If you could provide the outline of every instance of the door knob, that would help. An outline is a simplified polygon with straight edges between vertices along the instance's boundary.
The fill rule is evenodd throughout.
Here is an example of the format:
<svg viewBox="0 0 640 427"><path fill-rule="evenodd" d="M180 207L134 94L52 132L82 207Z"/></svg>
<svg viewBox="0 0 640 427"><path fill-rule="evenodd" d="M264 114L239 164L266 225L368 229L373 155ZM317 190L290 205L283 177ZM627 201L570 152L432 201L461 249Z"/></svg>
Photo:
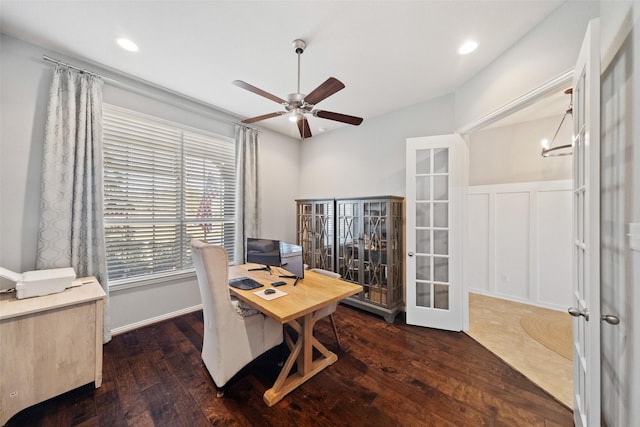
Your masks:
<svg viewBox="0 0 640 427"><path fill-rule="evenodd" d="M604 321L612 325L616 325L620 323L620 319L617 316L613 315L602 315L601 318Z"/></svg>
<svg viewBox="0 0 640 427"><path fill-rule="evenodd" d="M409 252L408 255L409 257L413 257L414 255L414 253L413 252Z"/></svg>
<svg viewBox="0 0 640 427"><path fill-rule="evenodd" d="M589 315L588 311L581 311L580 309L573 307L569 307L568 312L569 314L574 317L578 317L583 316L587 322L589 319Z"/></svg>

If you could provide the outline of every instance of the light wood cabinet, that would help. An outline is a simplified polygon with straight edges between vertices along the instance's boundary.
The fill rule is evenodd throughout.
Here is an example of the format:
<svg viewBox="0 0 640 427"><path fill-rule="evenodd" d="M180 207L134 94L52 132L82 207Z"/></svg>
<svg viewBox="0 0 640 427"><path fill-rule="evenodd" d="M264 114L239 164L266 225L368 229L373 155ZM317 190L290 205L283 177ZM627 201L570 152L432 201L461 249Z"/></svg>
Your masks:
<svg viewBox="0 0 640 427"><path fill-rule="evenodd" d="M93 278L80 279L86 283L57 294L17 300L15 295L4 294L0 296L0 425L4 425L16 413L30 406L94 381L96 389L102 383L103 307L105 294L99 283Z"/></svg>
<svg viewBox="0 0 640 427"><path fill-rule="evenodd" d="M335 204L333 199L325 199L321 200L296 200L297 206L297 244L303 246L304 263L310 268L318 268L333 271L334 267L335 245L334 226L335 218L334 214Z"/></svg>

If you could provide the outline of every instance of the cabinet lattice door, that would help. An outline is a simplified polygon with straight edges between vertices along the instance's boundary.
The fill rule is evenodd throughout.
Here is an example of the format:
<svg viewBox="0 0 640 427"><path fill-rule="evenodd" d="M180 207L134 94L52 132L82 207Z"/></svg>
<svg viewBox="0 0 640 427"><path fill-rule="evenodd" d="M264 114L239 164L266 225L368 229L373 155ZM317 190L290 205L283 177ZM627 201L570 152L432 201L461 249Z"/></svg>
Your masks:
<svg viewBox="0 0 640 427"><path fill-rule="evenodd" d="M343 199L297 200L297 243L303 247L305 263L311 268L320 268L340 273L343 280L357 283L363 286L363 292L342 301L345 303L383 316L387 322L392 323L403 304L404 287L403 272L403 224L404 198L393 196L377 197Z"/></svg>
<svg viewBox="0 0 640 427"><path fill-rule="evenodd" d="M361 284L364 291L343 302L383 315L387 321L392 323L396 315L400 311L403 300L403 261L402 250L403 214L403 198L386 196L379 198L341 199L336 201L336 241L337 249L336 270L346 280Z"/></svg>
<svg viewBox="0 0 640 427"><path fill-rule="evenodd" d="M332 271L334 270L334 199L328 199L326 200L296 200L297 204L297 244L303 246L303 251L304 261L308 268L319 268Z"/></svg>

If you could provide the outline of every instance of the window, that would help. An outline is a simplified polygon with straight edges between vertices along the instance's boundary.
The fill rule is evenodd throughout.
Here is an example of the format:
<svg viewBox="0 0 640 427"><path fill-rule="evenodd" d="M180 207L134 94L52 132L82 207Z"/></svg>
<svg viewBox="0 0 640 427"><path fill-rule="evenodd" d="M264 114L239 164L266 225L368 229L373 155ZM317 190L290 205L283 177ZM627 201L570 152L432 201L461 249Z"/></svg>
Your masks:
<svg viewBox="0 0 640 427"><path fill-rule="evenodd" d="M108 274L110 285L192 270L189 241L194 237L225 247L232 263L234 259L236 182L235 173L235 142L231 139L105 104L104 109L104 164L105 216Z"/></svg>

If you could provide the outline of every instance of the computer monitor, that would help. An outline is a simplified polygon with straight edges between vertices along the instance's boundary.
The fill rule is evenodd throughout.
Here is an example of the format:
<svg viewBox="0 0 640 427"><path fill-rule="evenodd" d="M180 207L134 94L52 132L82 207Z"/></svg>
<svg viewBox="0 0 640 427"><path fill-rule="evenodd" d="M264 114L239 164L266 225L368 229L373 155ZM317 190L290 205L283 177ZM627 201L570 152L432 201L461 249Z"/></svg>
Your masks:
<svg viewBox="0 0 640 427"><path fill-rule="evenodd" d="M301 279L304 278L304 268L303 251L302 246L284 242L280 242L280 249L281 267L291 274L289 275L281 275L281 277L288 278L296 278L294 285Z"/></svg>
<svg viewBox="0 0 640 427"><path fill-rule="evenodd" d="M251 263L260 264L264 266L262 267L250 269L250 271L261 270L265 270L271 272L271 266L279 267L281 265L280 246L280 241L278 240L255 238L247 238L246 245L246 262Z"/></svg>

